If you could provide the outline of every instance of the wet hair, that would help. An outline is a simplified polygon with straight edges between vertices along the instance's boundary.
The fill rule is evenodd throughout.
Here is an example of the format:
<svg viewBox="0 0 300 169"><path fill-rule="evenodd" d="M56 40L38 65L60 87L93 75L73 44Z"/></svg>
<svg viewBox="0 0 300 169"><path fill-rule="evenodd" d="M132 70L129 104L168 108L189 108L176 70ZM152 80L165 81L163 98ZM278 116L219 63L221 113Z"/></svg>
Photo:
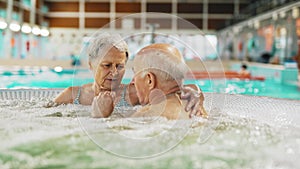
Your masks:
<svg viewBox="0 0 300 169"><path fill-rule="evenodd" d="M88 44L87 51L89 61L93 61L97 59L101 58L106 55L107 52L113 47L120 51L121 52L125 52L126 56L126 62L127 60L129 55L128 52L128 48L127 44L122 38L119 34L115 34L104 33L100 34L97 34L93 36L90 40Z"/></svg>
<svg viewBox="0 0 300 169"><path fill-rule="evenodd" d="M242 64L242 66L240 66L244 69L247 69L247 65L246 64Z"/></svg>
<svg viewBox="0 0 300 169"><path fill-rule="evenodd" d="M159 77L164 80L175 80L179 82L183 79L188 70L188 69L183 59L184 58L172 57L177 59L173 60L175 59L170 59L170 54L165 53L163 50L158 49L152 50L154 49L145 49L140 52L139 52L134 60L135 68L138 71L144 70L145 71L150 71L154 73Z"/></svg>

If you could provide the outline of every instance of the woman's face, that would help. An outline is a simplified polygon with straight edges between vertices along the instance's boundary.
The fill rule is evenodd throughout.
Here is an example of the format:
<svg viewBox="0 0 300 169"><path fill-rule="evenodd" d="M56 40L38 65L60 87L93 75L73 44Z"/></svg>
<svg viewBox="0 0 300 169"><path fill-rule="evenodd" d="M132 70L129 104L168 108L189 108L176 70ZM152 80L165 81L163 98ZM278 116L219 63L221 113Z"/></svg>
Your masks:
<svg viewBox="0 0 300 169"><path fill-rule="evenodd" d="M122 79L125 72L125 65L127 58L126 59L126 54L125 52L121 52L114 47L112 47L107 53L107 54L98 61L100 63L91 63L91 67L94 73L95 83L96 81L97 86L104 90L108 90L110 91L116 89L120 86L121 82Z"/></svg>

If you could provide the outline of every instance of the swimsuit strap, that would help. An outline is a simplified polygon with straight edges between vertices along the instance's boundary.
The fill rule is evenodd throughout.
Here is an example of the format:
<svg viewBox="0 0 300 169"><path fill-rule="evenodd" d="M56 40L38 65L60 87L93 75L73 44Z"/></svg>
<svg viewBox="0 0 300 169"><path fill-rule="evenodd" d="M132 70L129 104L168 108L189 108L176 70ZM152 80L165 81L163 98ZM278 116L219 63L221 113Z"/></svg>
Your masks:
<svg viewBox="0 0 300 169"><path fill-rule="evenodd" d="M81 91L81 87L79 87L77 95L74 100L73 103L74 104L80 104L79 98L80 98Z"/></svg>
<svg viewBox="0 0 300 169"><path fill-rule="evenodd" d="M126 98L126 86L125 86L122 92L120 100L118 101L114 108L113 114L117 117L124 118L124 117L128 117L136 111L136 110L133 109L132 105L131 105L127 102L125 98Z"/></svg>

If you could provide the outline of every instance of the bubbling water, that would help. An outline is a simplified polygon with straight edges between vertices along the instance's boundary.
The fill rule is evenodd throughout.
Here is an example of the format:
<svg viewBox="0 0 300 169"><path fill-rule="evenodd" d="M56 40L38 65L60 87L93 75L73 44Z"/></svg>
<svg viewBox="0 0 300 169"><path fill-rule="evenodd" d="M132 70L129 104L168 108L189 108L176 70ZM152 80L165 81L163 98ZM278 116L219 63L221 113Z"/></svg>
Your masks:
<svg viewBox="0 0 300 169"><path fill-rule="evenodd" d="M113 136L112 131L126 136L138 138L151 137L163 132L170 132L166 140L158 140L157 145L166 145L181 132L180 125L174 127L174 121L159 117L154 122L141 125L130 123L130 118L121 118L117 115L106 119L94 119L89 117L91 107L78 105L62 105L55 107L45 108L46 103L52 98L32 98L28 100L0 100L0 133L1 139L0 150L0 168L132 168L262 168L295 168L299 167L300 147L299 119L300 101L295 101L234 95L226 95L224 107L212 107L213 95L218 99L218 94L206 93L205 107L210 113L210 117L207 121L203 120L191 126L182 141L177 145L168 151L153 157L139 160L117 156L102 149L92 142L82 129L81 122L85 120L90 123L90 127L95 129L92 134L103 139L107 146L117 149L121 152L129 151L133 154L155 151L162 147L149 145L140 145L132 146L131 142L121 141ZM200 136L207 131L213 131L209 138L203 140ZM191 119L181 122L189 123Z"/></svg>

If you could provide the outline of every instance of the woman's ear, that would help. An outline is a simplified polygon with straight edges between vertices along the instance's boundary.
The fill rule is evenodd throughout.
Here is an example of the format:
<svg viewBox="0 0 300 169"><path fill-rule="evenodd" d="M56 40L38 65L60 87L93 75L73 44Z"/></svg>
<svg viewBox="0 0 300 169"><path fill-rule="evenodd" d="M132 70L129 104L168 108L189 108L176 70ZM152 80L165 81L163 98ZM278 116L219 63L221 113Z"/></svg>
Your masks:
<svg viewBox="0 0 300 169"><path fill-rule="evenodd" d="M150 89L154 89L156 85L157 81L156 83L156 78L155 74L154 74L150 72L148 72L147 75L147 83Z"/></svg>
<svg viewBox="0 0 300 169"><path fill-rule="evenodd" d="M88 65L89 63L89 68L92 72L93 68L91 62L89 60Z"/></svg>
<svg viewBox="0 0 300 169"><path fill-rule="evenodd" d="M89 68L91 72L94 72L94 68L92 62L89 61Z"/></svg>

